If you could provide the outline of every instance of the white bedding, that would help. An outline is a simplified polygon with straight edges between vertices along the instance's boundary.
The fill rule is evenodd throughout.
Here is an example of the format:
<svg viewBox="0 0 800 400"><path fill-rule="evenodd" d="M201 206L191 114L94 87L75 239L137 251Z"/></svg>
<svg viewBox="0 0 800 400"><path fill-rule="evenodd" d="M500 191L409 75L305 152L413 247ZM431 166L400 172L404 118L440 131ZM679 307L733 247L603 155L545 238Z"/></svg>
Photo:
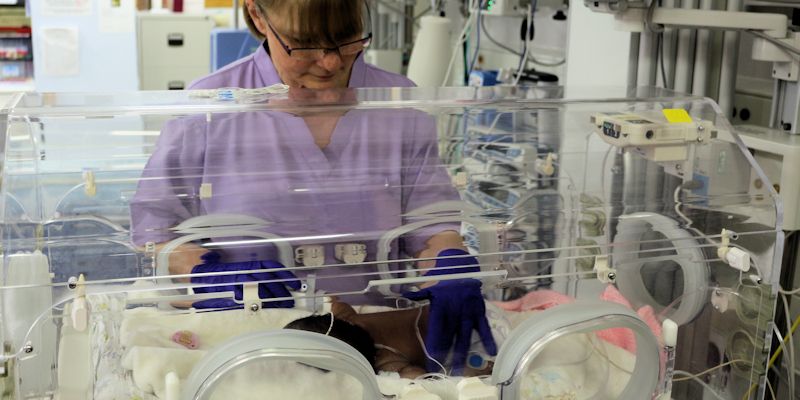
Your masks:
<svg viewBox="0 0 800 400"><path fill-rule="evenodd" d="M241 310L225 312L195 313L169 313L148 306L126 311L120 300L94 299L93 310L105 310L93 314L94 324L91 335L95 372L95 398L104 400L129 399L161 399L164 392L164 376L174 371L182 381L187 378L194 366L208 351L231 337L258 330L280 329L290 321L309 315L307 311L291 309L267 310L250 316ZM628 374L622 370L631 371L636 359L631 353L587 335L573 335L558 340L548 347L524 377L521 385L524 399L614 399L626 385ZM282 399L291 398L360 399L360 386L354 379L295 364L277 364L272 362L232 374L229 385L223 385L214 398L224 399ZM424 386L446 400L458 398L455 384L458 378L451 378L445 381L425 382ZM383 393L399 395L411 381L383 373L377 378ZM183 330L194 332L198 338L198 349L190 350L170 340L174 332ZM515 326L523 317L522 313L510 313L509 318ZM298 387L303 391L302 395L297 394Z"/></svg>

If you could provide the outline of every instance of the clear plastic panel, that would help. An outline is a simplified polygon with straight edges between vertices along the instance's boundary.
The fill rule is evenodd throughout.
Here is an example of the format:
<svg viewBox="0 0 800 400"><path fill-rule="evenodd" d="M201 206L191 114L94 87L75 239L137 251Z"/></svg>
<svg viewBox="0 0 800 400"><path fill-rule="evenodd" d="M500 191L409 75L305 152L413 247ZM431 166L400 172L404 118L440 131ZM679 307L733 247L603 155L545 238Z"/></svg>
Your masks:
<svg viewBox="0 0 800 400"><path fill-rule="evenodd" d="M245 399L259 400L296 398L301 399L321 398L343 400L363 400L363 386L358 380L349 375L334 371L328 371L290 361L279 361L267 359L261 359L243 363L221 377L211 377L219 380L206 398L210 400Z"/></svg>
<svg viewBox="0 0 800 400"><path fill-rule="evenodd" d="M736 359L730 366L703 376L723 397L757 396L762 391L781 254L781 205L768 181L713 102L654 89L600 91L519 86L518 88L361 89L342 91L137 92L124 94L27 94L10 106L3 124L5 145L2 163L2 336L15 396L90 393L96 399L111 393L154 394L153 387L136 385L130 357L143 347L133 346L120 332L131 332L134 321L146 333L152 323L135 318L142 312L197 327L161 332L156 346L180 347L170 336L181 330L200 330L198 322L224 314L236 319L220 325L267 329L249 321L294 301L296 311L325 314L333 296L358 311L409 312L397 299L406 289L449 278L480 279L488 310L499 307L502 319L576 300L613 300L629 306L650 326L669 318L679 324L675 369L696 373ZM461 263L449 271L471 275L424 275L435 268L439 250L462 246L477 258L454 256ZM675 381L673 398L696 398L701 386L690 381ZM235 335L208 332L199 339L212 349ZM65 359L93 366L82 379L74 378ZM303 283L299 290L282 290L292 279L275 270L282 265ZM417 313L410 318L410 346L422 350L414 329ZM29 371L56 365L33 385ZM73 354L65 343L80 343L88 352ZM502 328L495 324L493 335L502 347Z"/></svg>
<svg viewBox="0 0 800 400"><path fill-rule="evenodd" d="M583 399L617 399L630 382L630 376L635 364L635 358L631 352L617 345L611 344L612 340L619 344L625 341L625 337L634 335L628 330L618 328L601 339L595 333L583 334L570 334L559 338L550 343L546 347L528 367L522 377L519 399L532 400L558 398ZM626 346L635 345L635 339Z"/></svg>

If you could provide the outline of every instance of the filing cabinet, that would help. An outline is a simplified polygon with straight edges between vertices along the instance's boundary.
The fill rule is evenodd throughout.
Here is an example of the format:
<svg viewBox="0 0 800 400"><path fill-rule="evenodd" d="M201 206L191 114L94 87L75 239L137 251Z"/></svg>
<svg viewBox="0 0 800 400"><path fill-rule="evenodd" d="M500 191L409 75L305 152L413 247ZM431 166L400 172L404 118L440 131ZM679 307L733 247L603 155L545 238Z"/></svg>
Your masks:
<svg viewBox="0 0 800 400"><path fill-rule="evenodd" d="M137 25L140 87L144 90L178 90L186 88L192 81L210 73L210 36L215 23L210 16L186 14L159 14L143 13L138 15Z"/></svg>

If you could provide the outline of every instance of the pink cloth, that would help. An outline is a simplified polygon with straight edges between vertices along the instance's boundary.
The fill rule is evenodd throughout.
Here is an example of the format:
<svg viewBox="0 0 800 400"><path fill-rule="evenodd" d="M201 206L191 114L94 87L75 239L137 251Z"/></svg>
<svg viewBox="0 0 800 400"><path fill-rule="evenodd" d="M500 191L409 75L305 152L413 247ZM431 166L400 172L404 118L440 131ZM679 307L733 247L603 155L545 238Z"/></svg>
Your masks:
<svg viewBox="0 0 800 400"><path fill-rule="evenodd" d="M635 335L629 329L623 328L613 328L597 332L598 337L610 343L618 346L632 352L636 352L636 346ZM645 322L659 340L661 340L661 326L656 317L653 308L649 305L638 308L637 313L641 319ZM618 303L631 309L633 308L629 301L613 286L609 284L601 296L602 300Z"/></svg>
<svg viewBox="0 0 800 400"><path fill-rule="evenodd" d="M519 299L505 302L495 302L494 304L507 311L519 312L536 310L541 311L561 304L565 304L574 302L574 298L555 291L543 289L528 293Z"/></svg>
<svg viewBox="0 0 800 400"><path fill-rule="evenodd" d="M542 311L559 305L575 302L574 298L552 290L538 290L527 294L519 299L506 302L495 302L494 304L507 311L517 312L530 311ZM626 328L613 328L597 332L597 336L601 339L632 352L636 351L635 334ZM645 306L637 309L637 314L650 328L661 342L661 326L651 306ZM631 309L633 308L629 301L613 286L609 285L600 297L601 300L618 303Z"/></svg>

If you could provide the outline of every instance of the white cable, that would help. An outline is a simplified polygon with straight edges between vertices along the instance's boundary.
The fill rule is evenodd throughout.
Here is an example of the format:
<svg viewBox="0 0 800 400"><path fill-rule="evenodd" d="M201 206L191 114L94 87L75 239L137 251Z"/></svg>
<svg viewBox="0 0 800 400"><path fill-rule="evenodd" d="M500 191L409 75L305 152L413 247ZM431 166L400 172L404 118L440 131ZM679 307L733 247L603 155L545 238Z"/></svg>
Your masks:
<svg viewBox="0 0 800 400"><path fill-rule="evenodd" d="M535 58L532 54L529 58L530 62L546 67L556 67L565 64L566 60L567 59L563 58L560 60L549 63L543 62Z"/></svg>
<svg viewBox="0 0 800 400"><path fill-rule="evenodd" d="M788 356L781 361L789 363L786 359L790 356L790 351L787 347L787 345L783 338L783 335L779 330L775 324L773 324L773 331L776 336L776 340L778 341L779 346L783 351L783 353ZM788 384L791 385L790 381Z"/></svg>
<svg viewBox="0 0 800 400"><path fill-rule="evenodd" d="M445 380L449 377L448 376L440 373L426 373L415 378L415 380L424 380L430 378L436 378L441 380Z"/></svg>
<svg viewBox="0 0 800 400"><path fill-rule="evenodd" d="M376 349L381 349L389 351L397 355L402 357L406 360L408 360L408 357L404 354L398 350L390 346L384 345L383 344L375 343L374 345Z"/></svg>
<svg viewBox="0 0 800 400"><path fill-rule="evenodd" d="M607 171L607 165L608 159L611 153L615 148L612 146L610 146L605 155L603 159L600 175L601 194L602 198L606 199L606 179L605 179ZM587 165L590 163L586 163Z"/></svg>
<svg viewBox="0 0 800 400"><path fill-rule="evenodd" d="M800 287L790 290L786 290L779 286L779 292L782 294L792 296L799 294L800 294Z"/></svg>
<svg viewBox="0 0 800 400"><path fill-rule="evenodd" d="M768 388L771 395L772 400L776 400L776 396L771 384L769 380L767 378L766 382L767 384L767 388Z"/></svg>
<svg viewBox="0 0 800 400"><path fill-rule="evenodd" d="M423 339L422 338L419 328L419 322L422 314L423 308L422 306L419 306L419 311L415 321L415 331L417 338L426 357L431 360L439 366L443 372L446 377L447 371L445 367L437 360L430 355L427 350Z"/></svg>
<svg viewBox="0 0 800 400"><path fill-rule="evenodd" d="M707 383L693 375L685 371L679 370L675 370L673 374L674 376L679 375L685 376L701 385L702 386L715 397L720 400L727 400L723 397L709 385Z"/></svg>
<svg viewBox="0 0 800 400"><path fill-rule="evenodd" d="M693 221L684 214L680 209L681 203L679 198L680 190L682 189L682 185L678 185L675 190L673 194L673 200L675 204L674 209L677 215L681 217L687 224L685 228L693 230L697 232L697 230L691 227Z"/></svg>
<svg viewBox="0 0 800 400"><path fill-rule="evenodd" d="M476 12L480 12L480 10L471 10L470 15L465 23L458 40L455 46L454 46L450 61L449 62L445 77L441 85L442 86L448 86L450 75L451 74L455 59L458 54L458 50L461 45L467 38L467 31L471 25Z"/></svg>
<svg viewBox="0 0 800 400"><path fill-rule="evenodd" d="M707 374L723 367L737 363L750 363L746 360L742 359L738 359L729 361L710 368L706 370L696 374L689 376L683 378L673 379L673 382L679 382L689 380L693 378L699 378L699 377Z"/></svg>
<svg viewBox="0 0 800 400"><path fill-rule="evenodd" d="M795 393L795 351L794 344L793 335L790 333L788 339L788 345L790 352L788 355L789 357L789 366L791 372L788 377L789 379L790 393ZM783 304L787 327L787 333L792 332L791 331L791 327L792 321L787 298L786 294L780 294L781 299ZM779 341L781 337L783 336L779 336Z"/></svg>
<svg viewBox="0 0 800 400"><path fill-rule="evenodd" d="M330 320L330 324L328 329L325 334L325 336L329 336L333 328L335 318L333 312L330 312L329 315L331 316Z"/></svg>

